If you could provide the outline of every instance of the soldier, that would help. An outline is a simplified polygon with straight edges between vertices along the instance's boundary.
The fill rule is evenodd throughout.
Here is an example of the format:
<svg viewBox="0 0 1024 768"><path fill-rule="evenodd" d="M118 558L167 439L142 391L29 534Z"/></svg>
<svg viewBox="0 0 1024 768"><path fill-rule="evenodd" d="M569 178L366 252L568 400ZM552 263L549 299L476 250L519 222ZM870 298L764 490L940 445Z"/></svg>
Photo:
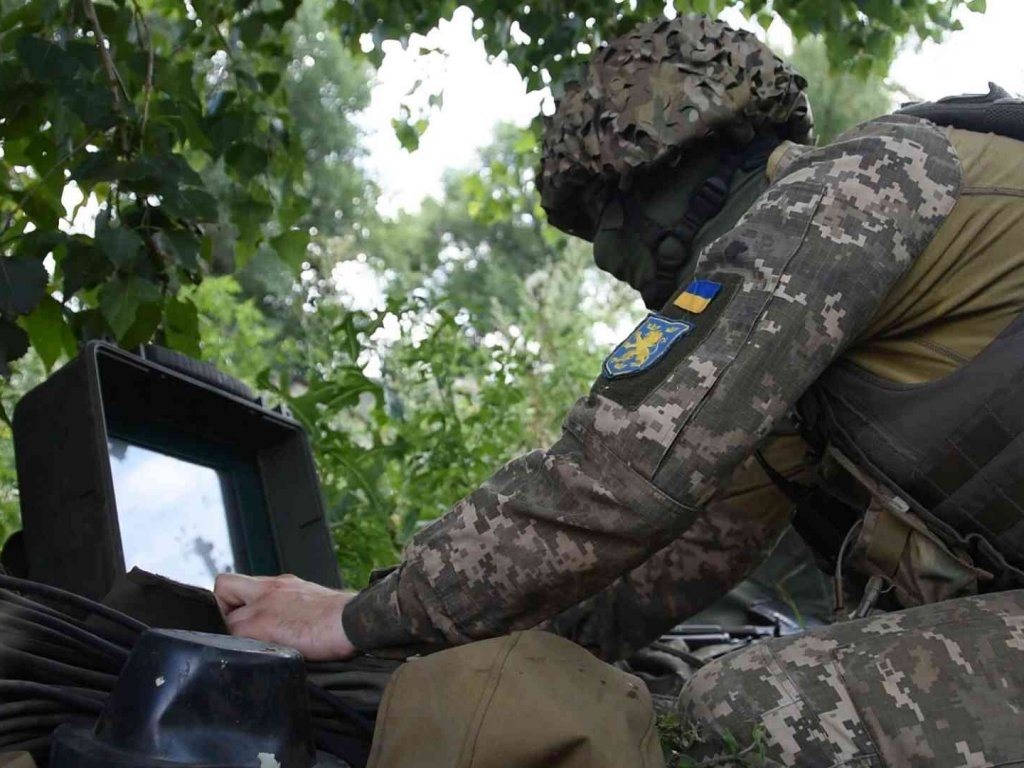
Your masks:
<svg viewBox="0 0 1024 768"><path fill-rule="evenodd" d="M698 754L725 755L725 730L784 765L989 765L1023 759L1016 730L1024 703L1024 597L1024 555L1024 376L1024 144L1010 137L940 125L912 114L889 115L858 126L826 147L813 148L804 80L751 35L705 17L648 23L597 51L584 82L570 85L546 128L540 187L551 223L593 242L596 263L639 290L651 312L609 356L591 393L575 405L555 446L514 460L411 542L402 564L355 597L321 590L294 579L221 578L216 591L232 631L298 646L315 657L412 644L454 645L542 624L612 659L624 655L721 596L759 562L791 519L836 575L842 601L854 570L871 579L857 614L867 614L885 585L886 599L908 607L986 591L999 594L959 599L765 643L704 669L683 694L682 713L696 722Z"/></svg>

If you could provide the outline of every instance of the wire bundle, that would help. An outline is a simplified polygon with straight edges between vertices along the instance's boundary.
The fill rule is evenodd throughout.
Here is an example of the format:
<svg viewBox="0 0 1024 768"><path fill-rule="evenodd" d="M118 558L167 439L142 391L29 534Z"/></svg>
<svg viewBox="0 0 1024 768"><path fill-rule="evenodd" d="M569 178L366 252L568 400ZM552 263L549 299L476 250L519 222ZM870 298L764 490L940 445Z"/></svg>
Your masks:
<svg viewBox="0 0 1024 768"><path fill-rule="evenodd" d="M83 597L50 586L0 574L0 752L28 751L45 761L53 729L64 723L92 723L102 710L136 639L149 626L127 615ZM386 681L398 662L368 659L354 662L312 663L307 665L310 704L317 748L357 765L364 761L373 732L373 718Z"/></svg>

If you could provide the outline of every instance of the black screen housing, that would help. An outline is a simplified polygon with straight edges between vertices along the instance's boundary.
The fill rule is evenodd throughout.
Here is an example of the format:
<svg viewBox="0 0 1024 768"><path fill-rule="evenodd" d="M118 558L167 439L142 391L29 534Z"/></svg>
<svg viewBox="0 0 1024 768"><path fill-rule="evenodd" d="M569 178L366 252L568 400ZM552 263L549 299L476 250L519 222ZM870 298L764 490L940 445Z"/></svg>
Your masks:
<svg viewBox="0 0 1024 768"><path fill-rule="evenodd" d="M216 471L221 480L236 570L258 576L288 572L331 588L341 585L308 438L297 422L235 391L102 342L90 342L78 357L20 400L13 421L28 577L100 600L126 568L110 454L111 439Z"/></svg>

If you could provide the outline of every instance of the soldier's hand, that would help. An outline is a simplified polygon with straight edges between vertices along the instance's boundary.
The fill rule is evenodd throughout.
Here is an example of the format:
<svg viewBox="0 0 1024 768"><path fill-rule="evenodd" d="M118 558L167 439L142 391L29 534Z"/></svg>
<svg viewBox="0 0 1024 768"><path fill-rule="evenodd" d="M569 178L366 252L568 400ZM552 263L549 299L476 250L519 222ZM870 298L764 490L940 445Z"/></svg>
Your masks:
<svg viewBox="0 0 1024 768"><path fill-rule="evenodd" d="M344 607L357 593L332 590L303 580L291 575L272 577L254 577L235 574L222 574L216 578L214 594L226 624L232 634L292 647L300 651L308 660L333 660L351 657L356 650L345 633L341 618Z"/></svg>

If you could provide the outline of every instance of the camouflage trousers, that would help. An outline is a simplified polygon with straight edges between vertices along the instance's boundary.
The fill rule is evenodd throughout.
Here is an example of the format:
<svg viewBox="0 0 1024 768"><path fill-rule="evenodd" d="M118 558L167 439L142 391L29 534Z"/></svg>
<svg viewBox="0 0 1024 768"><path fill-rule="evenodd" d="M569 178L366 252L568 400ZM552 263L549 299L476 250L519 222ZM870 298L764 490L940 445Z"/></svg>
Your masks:
<svg viewBox="0 0 1024 768"><path fill-rule="evenodd" d="M700 739L688 753L699 762L745 751L752 757L765 753L769 765L810 767L869 766L980 768L987 766L1024 766L1024 590L954 600L832 626L795 637L764 641L702 668L680 695L680 717ZM765 764L746 759L737 764Z"/></svg>

